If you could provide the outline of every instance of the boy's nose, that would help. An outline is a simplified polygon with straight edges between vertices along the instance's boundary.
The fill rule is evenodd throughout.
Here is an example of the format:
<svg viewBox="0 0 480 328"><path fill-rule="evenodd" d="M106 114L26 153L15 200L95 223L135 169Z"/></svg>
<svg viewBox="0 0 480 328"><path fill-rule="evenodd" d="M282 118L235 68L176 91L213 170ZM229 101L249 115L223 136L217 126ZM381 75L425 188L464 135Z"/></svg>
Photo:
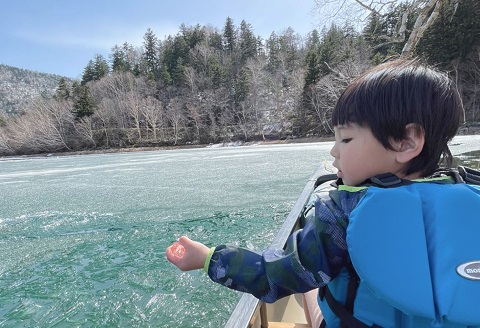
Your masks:
<svg viewBox="0 0 480 328"><path fill-rule="evenodd" d="M337 158L336 154L337 155L338 154L337 149L337 142L335 142L330 151L330 155L335 158Z"/></svg>

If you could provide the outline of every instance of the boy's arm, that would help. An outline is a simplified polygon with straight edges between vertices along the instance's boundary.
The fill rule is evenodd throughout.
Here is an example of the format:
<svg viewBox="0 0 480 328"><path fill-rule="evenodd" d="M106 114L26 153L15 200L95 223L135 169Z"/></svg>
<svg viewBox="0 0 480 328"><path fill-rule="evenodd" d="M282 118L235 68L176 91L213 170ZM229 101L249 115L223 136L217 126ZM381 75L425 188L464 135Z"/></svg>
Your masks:
<svg viewBox="0 0 480 328"><path fill-rule="evenodd" d="M228 245L217 246L214 251L209 262L208 275L214 281L230 288L249 293L266 302L271 302L288 295L295 293L303 293L316 288L321 287L330 282L344 266L348 256L345 239L346 216L331 201L328 205L321 201L317 201L307 214L306 224L303 229L296 231L289 237L285 249L269 249L261 253Z"/></svg>
<svg viewBox="0 0 480 328"><path fill-rule="evenodd" d="M272 302L282 297L298 292L305 292L326 283L321 278L319 282L301 265L297 251L297 237L301 236L299 231L290 236L287 250L267 250L262 254L247 249L224 245L211 249L201 243L192 240L184 235L166 249L166 256L169 261L183 271L187 271L204 268L212 280L232 289L247 292L267 302ZM317 254L317 258L323 255Z"/></svg>
<svg viewBox="0 0 480 328"><path fill-rule="evenodd" d="M228 245L217 246L211 257L207 273L212 280L234 290L250 293L263 301L270 303L294 293L303 293L326 284L330 279L328 275L321 277L310 272L315 268L306 268L300 259L299 253L306 251L298 248L299 244L298 238L301 238L301 230L290 236L289 245L286 249L269 249L261 253ZM328 263L320 259L325 257L322 249L315 244L316 252L316 257L323 265ZM329 268L323 268L323 271L330 272Z"/></svg>
<svg viewBox="0 0 480 328"><path fill-rule="evenodd" d="M343 212L331 202L324 203L314 196L315 207L310 207L307 215L305 227L293 233L289 238L285 249L270 249L261 253L242 248L225 245L218 246L212 250L200 243L192 241L186 237L182 237L175 243L167 249L167 259L182 270L200 269L204 266L210 278L214 281L232 289L249 293L266 302L271 302L288 295L295 293L302 293L318 287L324 286L334 278L345 264L344 262L348 257L345 239L346 218ZM177 249L177 244L183 248Z"/></svg>

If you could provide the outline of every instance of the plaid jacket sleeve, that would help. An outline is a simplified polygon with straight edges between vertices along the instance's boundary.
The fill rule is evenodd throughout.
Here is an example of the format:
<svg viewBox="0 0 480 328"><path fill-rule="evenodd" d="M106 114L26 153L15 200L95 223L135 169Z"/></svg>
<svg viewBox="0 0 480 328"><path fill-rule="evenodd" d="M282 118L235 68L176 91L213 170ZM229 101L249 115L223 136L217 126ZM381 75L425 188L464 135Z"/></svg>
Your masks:
<svg viewBox="0 0 480 328"><path fill-rule="evenodd" d="M288 240L285 249L268 249L263 252L257 252L228 245L217 246L211 258L208 268L208 275L214 281L232 289L249 293L266 302L273 302L278 299L294 293L302 293L328 284L338 273L344 265L348 255L345 240L345 233L348 222L347 216L340 206L342 200L336 189L328 192L317 192L312 195L305 211L304 227L291 235Z"/></svg>

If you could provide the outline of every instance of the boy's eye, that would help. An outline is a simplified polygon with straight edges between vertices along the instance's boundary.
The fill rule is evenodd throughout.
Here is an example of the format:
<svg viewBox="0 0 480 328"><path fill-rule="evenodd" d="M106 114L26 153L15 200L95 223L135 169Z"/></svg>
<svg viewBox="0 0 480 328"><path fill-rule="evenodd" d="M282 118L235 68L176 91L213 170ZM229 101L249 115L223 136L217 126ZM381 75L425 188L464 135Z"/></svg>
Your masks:
<svg viewBox="0 0 480 328"><path fill-rule="evenodd" d="M345 138L340 141L343 143L347 143L351 141L353 139L351 138Z"/></svg>

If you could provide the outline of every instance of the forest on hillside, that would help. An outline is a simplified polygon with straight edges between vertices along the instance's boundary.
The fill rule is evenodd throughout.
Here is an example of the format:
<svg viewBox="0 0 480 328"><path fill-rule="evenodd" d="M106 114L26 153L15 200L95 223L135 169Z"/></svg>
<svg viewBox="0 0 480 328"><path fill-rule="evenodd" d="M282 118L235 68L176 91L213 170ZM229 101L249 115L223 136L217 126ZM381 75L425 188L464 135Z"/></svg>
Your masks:
<svg viewBox="0 0 480 328"><path fill-rule="evenodd" d="M209 26L180 26L180 32L160 40L150 28L146 30L142 46L136 47L128 43L113 46L108 59L98 54L86 64L81 80L72 82L61 79L52 97L37 97L14 114L0 116L0 155L8 155L109 148L197 144L322 136L331 136L330 115L337 98L348 83L367 68L393 57L416 57L447 72L455 82L464 102L464 121L467 125L480 121L480 2L476 0L449 0L384 1L385 8L362 8L369 16L360 32L349 23L335 24L321 30L313 30L303 37L290 28L280 32L274 32L266 39L256 36L253 27L244 20L238 25L228 16L222 30ZM329 0L314 0L319 7Z"/></svg>

